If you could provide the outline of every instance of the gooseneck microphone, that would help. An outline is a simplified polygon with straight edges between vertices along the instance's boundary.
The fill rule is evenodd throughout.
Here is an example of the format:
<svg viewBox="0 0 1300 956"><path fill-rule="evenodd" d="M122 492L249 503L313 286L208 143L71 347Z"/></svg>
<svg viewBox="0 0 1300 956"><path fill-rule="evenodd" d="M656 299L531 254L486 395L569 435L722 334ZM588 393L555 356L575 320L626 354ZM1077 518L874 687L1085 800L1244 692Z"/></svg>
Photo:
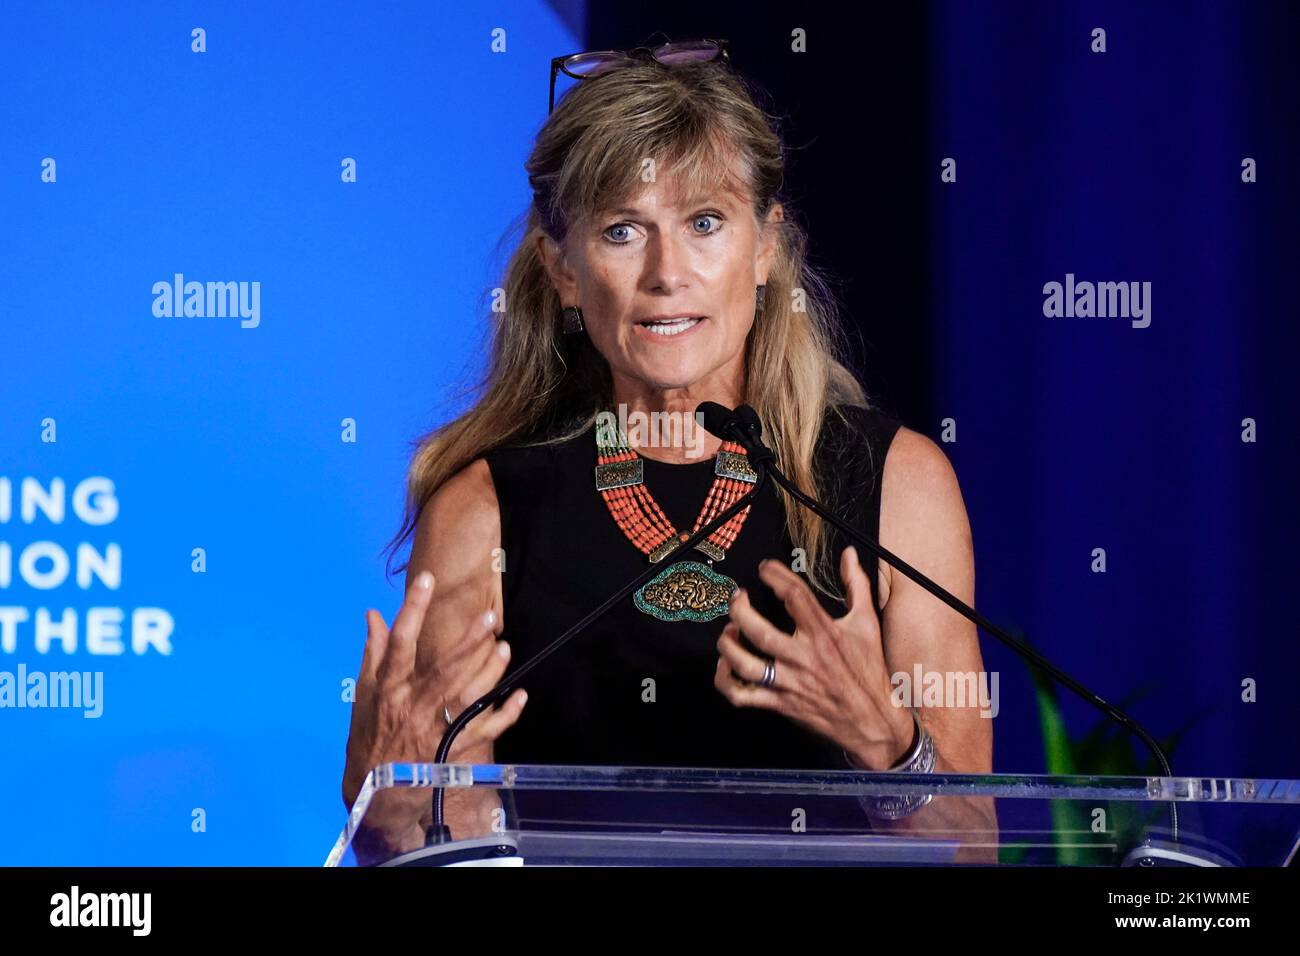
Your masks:
<svg viewBox="0 0 1300 956"><path fill-rule="evenodd" d="M761 462L771 467L775 464L775 454L762 442L762 425L756 412L748 405L742 405L733 411L717 403L706 401L697 405L696 416L706 430L722 440L734 440L746 448L747 458L751 463Z"/></svg>
<svg viewBox="0 0 1300 956"><path fill-rule="evenodd" d="M1173 775L1168 759L1153 736L1135 720L1054 665L1030 645L1008 633L873 540L796 487L778 468L774 453L762 442L762 426L758 415L750 405L741 405L733 411L713 402L703 402L697 408L697 416L715 437L734 440L744 447L751 462L762 467L762 474L770 477L797 501L817 514L850 538L868 549L966 618L993 635L1025 660L1045 673L1142 740L1154 756L1167 777ZM1170 801L1171 839L1178 841L1178 820L1176 803Z"/></svg>
<svg viewBox="0 0 1300 956"><path fill-rule="evenodd" d="M465 726L488 707L503 699L518 686L522 679L571 640L587 629L618 603L670 564L671 560L686 552L720 528L733 516L754 501L767 485L768 477L766 463L771 460L771 452L764 448L767 458L750 459L750 463L758 475L753 487L714 519L677 546L657 563L653 563L578 622L511 673L504 676L499 684L474 702L452 721L442 737L435 759L435 763L445 763L454 740ZM433 794L433 821L426 831L426 847L450 842L451 834L444 821L444 789L438 786ZM695 419L713 434L718 435L700 416L698 409Z"/></svg>

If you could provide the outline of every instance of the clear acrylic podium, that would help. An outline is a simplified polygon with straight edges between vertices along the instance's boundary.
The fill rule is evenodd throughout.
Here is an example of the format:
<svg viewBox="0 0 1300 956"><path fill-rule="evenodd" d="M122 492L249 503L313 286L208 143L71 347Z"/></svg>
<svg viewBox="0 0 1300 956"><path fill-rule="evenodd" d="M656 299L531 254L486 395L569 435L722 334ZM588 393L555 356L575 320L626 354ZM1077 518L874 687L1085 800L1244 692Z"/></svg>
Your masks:
<svg viewBox="0 0 1300 956"><path fill-rule="evenodd" d="M783 770L541 765L386 764L370 772L325 865L732 866L994 865L1109 866L1281 866L1293 857L1300 832L1300 781L1283 779L943 774L907 774L842 770ZM873 796L928 796L929 802L902 820L881 819ZM424 847L434 789L442 788L451 841Z"/></svg>

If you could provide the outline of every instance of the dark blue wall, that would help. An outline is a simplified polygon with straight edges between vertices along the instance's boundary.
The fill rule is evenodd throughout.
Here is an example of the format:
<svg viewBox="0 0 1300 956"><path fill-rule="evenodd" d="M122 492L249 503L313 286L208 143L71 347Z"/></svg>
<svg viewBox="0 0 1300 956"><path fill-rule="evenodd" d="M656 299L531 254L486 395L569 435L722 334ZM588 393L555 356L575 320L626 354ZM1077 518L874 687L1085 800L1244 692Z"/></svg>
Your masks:
<svg viewBox="0 0 1300 956"><path fill-rule="evenodd" d="M1292 4L949 4L932 10L931 198L935 408L956 420L958 441L947 447L963 484L976 542L978 604L989 617L1022 627L1056 661L1112 700L1148 682L1155 688L1132 712L1160 738L1197 718L1174 752L1175 773L1218 775L1300 776L1295 687L1299 659L1289 601L1297 568L1296 331L1297 159L1300 76L1292 46L1300 33L1300 17ZM1045 318L1043 285L1075 279L1151 282L1150 326L1138 329L1122 318ZM1041 753L1026 679L1003 680L1004 710L996 729L998 769L1036 769ZM1008 675L1024 672L1001 648L989 648L988 664ZM958 162L957 183L938 182L939 157ZM1065 713L1079 730L1097 718L1072 702ZM1258 163L1258 182L1243 183L1241 163L1248 156ZM1094 27L1106 29L1107 52L1090 52ZM1242 702L1242 680L1258 681L1258 702ZM1090 570L1093 548L1106 549L1106 573ZM1242 442L1244 418L1257 421L1258 441Z"/></svg>

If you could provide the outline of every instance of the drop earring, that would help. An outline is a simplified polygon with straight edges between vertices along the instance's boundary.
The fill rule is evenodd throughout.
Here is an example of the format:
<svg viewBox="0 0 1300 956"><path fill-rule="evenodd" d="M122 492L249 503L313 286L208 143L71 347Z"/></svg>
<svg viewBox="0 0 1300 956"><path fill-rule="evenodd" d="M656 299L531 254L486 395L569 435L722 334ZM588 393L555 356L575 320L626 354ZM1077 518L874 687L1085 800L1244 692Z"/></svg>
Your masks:
<svg viewBox="0 0 1300 956"><path fill-rule="evenodd" d="M573 334L582 331L584 327L582 310L577 306L570 306L564 308L562 313L563 317L563 334Z"/></svg>
<svg viewBox="0 0 1300 956"><path fill-rule="evenodd" d="M755 319L757 320L761 316L765 300L766 285L758 285L756 288L756 306Z"/></svg>

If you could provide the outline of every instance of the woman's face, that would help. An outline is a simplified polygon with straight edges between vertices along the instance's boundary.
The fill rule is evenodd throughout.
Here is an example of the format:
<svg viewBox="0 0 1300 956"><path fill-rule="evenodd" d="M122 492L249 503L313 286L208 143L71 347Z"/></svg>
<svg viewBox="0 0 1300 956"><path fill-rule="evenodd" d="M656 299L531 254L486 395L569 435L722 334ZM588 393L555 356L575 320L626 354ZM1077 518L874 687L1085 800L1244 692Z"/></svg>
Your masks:
<svg viewBox="0 0 1300 956"><path fill-rule="evenodd" d="M564 305L581 306L586 333L611 366L616 388L690 389L703 392L711 382L743 382L744 345L755 315L755 286L766 283L776 239L774 227L760 233L748 197L721 194L698 196L680 204L672 202L672 182L660 177L622 208L605 211L590 223L575 225L569 232L563 259L556 244L544 235L539 240L543 257ZM780 205L774 203L769 223L782 217ZM686 321L650 321L685 315Z"/></svg>

